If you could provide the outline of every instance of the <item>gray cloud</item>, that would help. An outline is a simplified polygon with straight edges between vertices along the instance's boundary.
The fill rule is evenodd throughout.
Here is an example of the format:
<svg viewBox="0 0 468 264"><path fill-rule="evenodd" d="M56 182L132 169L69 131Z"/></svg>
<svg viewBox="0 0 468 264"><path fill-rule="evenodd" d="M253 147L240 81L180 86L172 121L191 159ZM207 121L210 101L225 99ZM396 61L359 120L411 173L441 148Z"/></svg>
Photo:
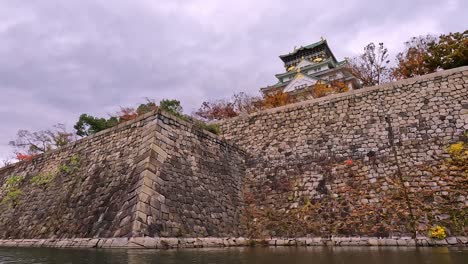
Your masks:
<svg viewBox="0 0 468 264"><path fill-rule="evenodd" d="M252 94L258 93L258 88L275 82L273 75L283 69L277 56L291 51L294 46L305 45L318 40L322 36L327 38L338 59L356 54L370 41L383 41L394 54L409 37L422 34L465 30L467 6L462 0L454 0L442 3L438 1L337 1L286 1L256 0L218 1L214 0L172 1L142 0L138 1L96 0L65 1L61 0L24 1L4 0L0 2L0 110L0 158L12 151L7 145L18 129L40 130L61 122L71 127L82 112L103 115L116 111L120 105L135 105L148 97L157 99L174 98L180 99L189 114L204 100L229 96L236 91L246 91Z"/></svg>

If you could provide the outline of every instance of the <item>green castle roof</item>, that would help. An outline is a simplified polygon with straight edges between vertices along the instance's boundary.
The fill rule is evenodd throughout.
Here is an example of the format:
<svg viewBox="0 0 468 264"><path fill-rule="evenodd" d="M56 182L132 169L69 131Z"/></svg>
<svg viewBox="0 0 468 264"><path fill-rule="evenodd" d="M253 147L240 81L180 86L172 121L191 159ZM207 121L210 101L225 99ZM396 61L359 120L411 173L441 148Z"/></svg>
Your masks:
<svg viewBox="0 0 468 264"><path fill-rule="evenodd" d="M286 54L278 56L281 58L287 57L293 55L302 50L314 48L323 44L326 44L327 46L327 42L326 39L323 39L319 41L297 49L296 48L293 52Z"/></svg>

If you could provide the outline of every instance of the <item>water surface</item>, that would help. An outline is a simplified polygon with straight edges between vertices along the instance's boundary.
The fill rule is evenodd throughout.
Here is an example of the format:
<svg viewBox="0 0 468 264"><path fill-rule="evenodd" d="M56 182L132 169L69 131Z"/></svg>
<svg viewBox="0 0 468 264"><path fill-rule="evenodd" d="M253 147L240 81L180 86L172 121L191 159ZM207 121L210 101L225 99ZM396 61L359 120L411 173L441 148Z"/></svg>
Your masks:
<svg viewBox="0 0 468 264"><path fill-rule="evenodd" d="M371 263L384 264L437 264L468 263L468 248L416 248L368 247L338 247L332 248L322 247L297 248L293 247L263 248L227 248L205 249L157 250L129 250L107 249L63 249L41 248L0 248L0 263L51 264L65 263L82 264L113 264L128 263L133 264L156 263L181 264L216 263L248 264L252 263L265 264L301 264L305 263L330 264L348 263L353 264Z"/></svg>

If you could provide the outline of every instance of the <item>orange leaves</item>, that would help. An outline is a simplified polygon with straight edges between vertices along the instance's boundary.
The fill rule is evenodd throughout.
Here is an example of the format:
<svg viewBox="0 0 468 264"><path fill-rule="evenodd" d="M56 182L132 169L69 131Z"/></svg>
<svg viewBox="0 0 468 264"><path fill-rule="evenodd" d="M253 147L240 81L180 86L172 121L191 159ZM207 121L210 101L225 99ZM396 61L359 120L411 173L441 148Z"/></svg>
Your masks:
<svg viewBox="0 0 468 264"><path fill-rule="evenodd" d="M122 122L134 119L138 116L138 114L134 108L128 107L121 107L119 114L118 112L119 120Z"/></svg>
<svg viewBox="0 0 468 264"><path fill-rule="evenodd" d="M196 115L197 115L208 120L218 120L237 116L239 114L235 111L234 104L228 101L224 100L217 100L219 101L209 102L203 102L201 107L197 110Z"/></svg>
<svg viewBox="0 0 468 264"><path fill-rule="evenodd" d="M263 102L264 109L265 108L272 108L286 105L294 102L293 98L287 93L283 92L277 92L277 93L270 95L266 96L266 97Z"/></svg>
<svg viewBox="0 0 468 264"><path fill-rule="evenodd" d="M194 114L206 120L220 120L237 116L241 113L250 113L256 111L258 107L259 98L248 95L245 93L241 92L233 95L230 99L209 101L203 102L201 106Z"/></svg>
<svg viewBox="0 0 468 264"><path fill-rule="evenodd" d="M149 112L154 111L158 109L158 107L154 101L147 98L147 102L143 104L140 104L137 109L136 109L132 107L120 107L120 111L116 113L116 114L118 118L119 122L123 122L135 119L139 116Z"/></svg>
<svg viewBox="0 0 468 264"><path fill-rule="evenodd" d="M19 151L16 155L16 158L20 161L30 161L37 155L31 154L27 154L19 153Z"/></svg>
<svg viewBox="0 0 468 264"><path fill-rule="evenodd" d="M327 85L322 83L318 83L314 85L313 90L313 96L314 98L318 98L326 96L333 93L333 89Z"/></svg>
<svg viewBox="0 0 468 264"><path fill-rule="evenodd" d="M402 52L398 53L396 57L398 63L397 67L393 69L393 76L398 79L403 79L426 74L433 72L437 69L437 67L429 64L428 60L430 56L428 48L435 43L436 39L430 35L425 36L415 37L405 43L406 49Z"/></svg>
<svg viewBox="0 0 468 264"><path fill-rule="evenodd" d="M328 84L320 83L318 83L313 86L313 90L312 93L314 98L318 98L326 96L332 94L347 92L349 88L344 82L340 81L334 81Z"/></svg>
<svg viewBox="0 0 468 264"><path fill-rule="evenodd" d="M330 83L330 85L336 94L337 93L341 93L349 91L349 88L347 84L342 81L334 81Z"/></svg>
<svg viewBox="0 0 468 264"><path fill-rule="evenodd" d="M195 115L206 120L220 120L237 116L241 113L251 113L259 110L279 107L307 99L322 97L327 95L345 92L349 90L347 84L341 81L334 81L327 84L323 83L318 83L314 86L303 89L300 91L295 91L291 93L280 91L271 94L265 95L263 99L247 95L243 93L234 94L231 99L210 101L203 102L200 108L195 113Z"/></svg>

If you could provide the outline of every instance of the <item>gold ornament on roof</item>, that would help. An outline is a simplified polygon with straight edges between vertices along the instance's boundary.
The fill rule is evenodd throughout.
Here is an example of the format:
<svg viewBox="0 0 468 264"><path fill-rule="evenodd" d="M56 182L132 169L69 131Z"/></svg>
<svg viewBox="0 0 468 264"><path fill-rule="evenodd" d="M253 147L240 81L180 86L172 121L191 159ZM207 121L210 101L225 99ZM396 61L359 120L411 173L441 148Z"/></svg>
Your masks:
<svg viewBox="0 0 468 264"><path fill-rule="evenodd" d="M323 58L319 57L317 58L316 58L312 61L315 62L319 62L323 61Z"/></svg>
<svg viewBox="0 0 468 264"><path fill-rule="evenodd" d="M288 73L290 71L291 71L295 70L295 66L291 66L287 68Z"/></svg>

